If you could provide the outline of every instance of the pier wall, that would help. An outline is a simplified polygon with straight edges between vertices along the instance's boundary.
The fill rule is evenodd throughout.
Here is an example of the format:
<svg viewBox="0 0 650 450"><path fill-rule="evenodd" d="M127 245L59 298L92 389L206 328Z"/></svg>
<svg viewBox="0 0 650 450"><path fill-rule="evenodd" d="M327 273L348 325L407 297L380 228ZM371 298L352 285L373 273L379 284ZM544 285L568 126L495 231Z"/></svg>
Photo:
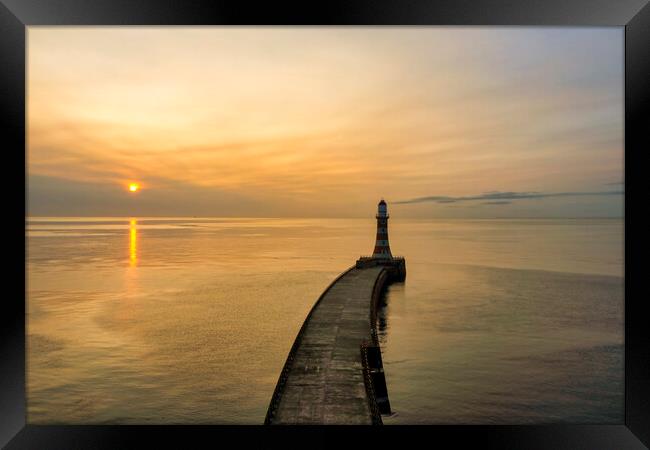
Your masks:
<svg viewBox="0 0 650 450"><path fill-rule="evenodd" d="M321 294L310 310L298 333L290 350L278 380L266 415L264 425L270 424L279 404L281 396L298 349L308 323L313 313L316 309L321 301L332 287L343 277L352 270L355 269L355 266L351 266L334 279Z"/></svg>
<svg viewBox="0 0 650 450"><path fill-rule="evenodd" d="M325 289L308 314L292 346L275 388L265 419L265 424L381 424L381 414L391 413L376 327L377 312L386 286L392 282L403 280L405 276L405 260L384 261L380 264L361 258L355 265L341 274Z"/></svg>

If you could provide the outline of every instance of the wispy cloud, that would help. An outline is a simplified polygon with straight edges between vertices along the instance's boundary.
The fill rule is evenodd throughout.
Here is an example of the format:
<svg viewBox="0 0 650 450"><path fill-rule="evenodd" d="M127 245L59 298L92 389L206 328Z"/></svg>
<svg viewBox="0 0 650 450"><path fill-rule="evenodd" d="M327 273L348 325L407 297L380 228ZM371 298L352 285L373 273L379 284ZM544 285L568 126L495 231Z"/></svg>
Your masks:
<svg viewBox="0 0 650 450"><path fill-rule="evenodd" d="M510 203L515 200L528 199L537 199L559 197L588 196L601 196L624 195L624 191L620 190L614 191L578 192L506 192L494 191L472 196L428 196L393 202L397 204L406 204L427 202L444 203L451 203L467 201L494 200L490 202L485 202L482 204L503 204Z"/></svg>

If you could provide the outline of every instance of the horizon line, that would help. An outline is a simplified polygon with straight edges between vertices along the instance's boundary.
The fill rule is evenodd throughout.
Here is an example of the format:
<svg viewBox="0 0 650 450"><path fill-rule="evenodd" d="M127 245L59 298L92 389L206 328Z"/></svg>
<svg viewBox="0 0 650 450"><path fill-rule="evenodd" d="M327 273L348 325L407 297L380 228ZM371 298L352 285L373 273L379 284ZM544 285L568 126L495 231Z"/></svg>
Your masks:
<svg viewBox="0 0 650 450"><path fill-rule="evenodd" d="M177 216L171 215L148 215L144 216L124 215L98 216L100 215L26 215L25 219L50 218L100 218L147 219L363 219L367 216L193 216L181 215ZM526 220L535 219L549 220L584 219L624 219L625 215L618 215L616 216L512 216L490 217L413 217L403 216L404 219L419 220L453 219L460 220L501 220L505 219L509 220L516 219Z"/></svg>

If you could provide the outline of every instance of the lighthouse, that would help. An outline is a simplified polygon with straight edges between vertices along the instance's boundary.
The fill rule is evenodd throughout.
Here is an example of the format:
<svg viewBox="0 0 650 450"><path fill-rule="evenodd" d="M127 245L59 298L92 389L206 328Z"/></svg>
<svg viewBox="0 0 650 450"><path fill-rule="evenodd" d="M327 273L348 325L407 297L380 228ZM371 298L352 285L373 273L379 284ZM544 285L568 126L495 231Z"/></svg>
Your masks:
<svg viewBox="0 0 650 450"><path fill-rule="evenodd" d="M378 211L376 216L377 222L377 228L376 241L372 257L375 258L385 258L392 259L388 238L388 220L389 216L387 212L387 204L382 198L378 205Z"/></svg>
<svg viewBox="0 0 650 450"><path fill-rule="evenodd" d="M405 281L406 271L405 258L401 256L393 256L390 249L388 237L388 219L387 204L382 198L378 205L378 210L376 215L377 225L376 240L374 250L371 256L362 256L356 261L356 269L363 269L380 266L384 267L388 274L393 280L400 281Z"/></svg>

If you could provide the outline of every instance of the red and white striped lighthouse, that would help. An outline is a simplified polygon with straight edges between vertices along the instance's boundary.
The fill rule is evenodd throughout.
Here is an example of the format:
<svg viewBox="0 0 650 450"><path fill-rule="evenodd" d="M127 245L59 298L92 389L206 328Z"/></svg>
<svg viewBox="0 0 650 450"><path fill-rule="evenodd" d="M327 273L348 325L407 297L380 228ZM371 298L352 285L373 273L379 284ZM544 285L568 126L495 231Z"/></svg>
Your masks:
<svg viewBox="0 0 650 450"><path fill-rule="evenodd" d="M378 212L376 216L377 222L377 233L375 246L372 257L375 258L392 258L392 256L389 245L388 236L388 220L389 216L387 212L387 206L385 201L382 198L378 205Z"/></svg>

